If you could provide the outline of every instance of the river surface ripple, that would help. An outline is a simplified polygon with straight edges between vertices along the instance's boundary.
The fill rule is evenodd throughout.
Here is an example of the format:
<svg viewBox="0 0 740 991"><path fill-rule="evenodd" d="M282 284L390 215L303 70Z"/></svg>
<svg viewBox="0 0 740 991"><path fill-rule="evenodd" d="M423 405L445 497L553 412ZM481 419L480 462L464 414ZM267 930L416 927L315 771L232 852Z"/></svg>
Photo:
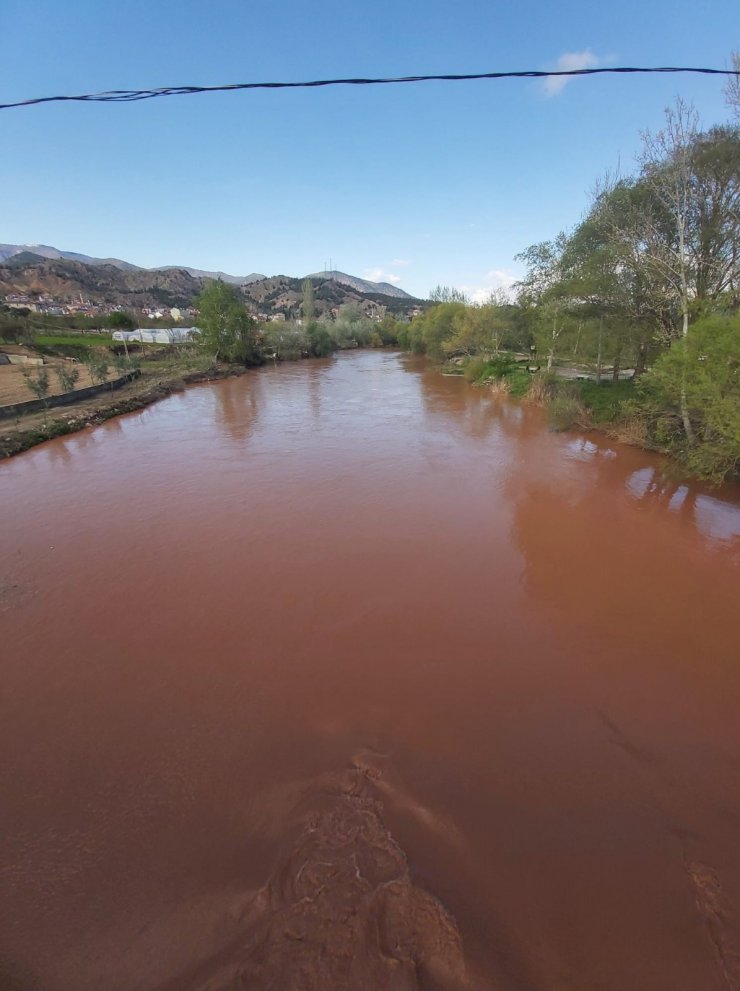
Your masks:
<svg viewBox="0 0 740 991"><path fill-rule="evenodd" d="M147 409L43 446L0 466L0 607L2 667L0 799L0 984L4 991L224 991L228 989L495 989L499 991L740 991L740 505L736 488L713 491L664 477L659 459L599 437L548 433L539 410L500 400L394 353L357 353L328 360L265 368L237 379L195 387Z"/></svg>

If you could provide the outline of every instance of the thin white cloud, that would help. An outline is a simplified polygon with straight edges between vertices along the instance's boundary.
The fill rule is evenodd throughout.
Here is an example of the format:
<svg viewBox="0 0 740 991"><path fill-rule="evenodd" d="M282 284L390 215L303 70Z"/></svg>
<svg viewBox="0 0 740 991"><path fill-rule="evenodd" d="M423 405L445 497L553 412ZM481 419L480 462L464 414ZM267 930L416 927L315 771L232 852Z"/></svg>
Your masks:
<svg viewBox="0 0 740 991"><path fill-rule="evenodd" d="M520 277L509 271L504 269L494 269L486 273L485 280L494 290L501 289L508 291L518 281Z"/></svg>
<svg viewBox="0 0 740 991"><path fill-rule="evenodd" d="M396 284L401 281L401 277L394 273L385 272L382 268L378 267L377 268L367 269L364 270L364 278L373 282L386 282Z"/></svg>
<svg viewBox="0 0 740 991"><path fill-rule="evenodd" d="M411 264L411 260L401 258L397 258L392 260L391 264L393 268L400 267L407 267Z"/></svg>
<svg viewBox="0 0 740 991"><path fill-rule="evenodd" d="M553 69L560 71L569 71L582 69L599 68L609 60L598 56L589 50L578 52L569 52L561 54ZM560 94L572 77L562 76L553 76L544 79L544 91L550 97Z"/></svg>
<svg viewBox="0 0 740 991"><path fill-rule="evenodd" d="M505 269L492 269L485 274L480 282L472 285L460 285L460 290L464 292L473 304L480 305L488 303L493 292L502 292L505 297L510 300L513 298L512 287L521 277Z"/></svg>
<svg viewBox="0 0 740 991"><path fill-rule="evenodd" d="M460 289L470 301L472 303L476 305L481 305L487 303L490 296L491 289L478 286L461 285Z"/></svg>

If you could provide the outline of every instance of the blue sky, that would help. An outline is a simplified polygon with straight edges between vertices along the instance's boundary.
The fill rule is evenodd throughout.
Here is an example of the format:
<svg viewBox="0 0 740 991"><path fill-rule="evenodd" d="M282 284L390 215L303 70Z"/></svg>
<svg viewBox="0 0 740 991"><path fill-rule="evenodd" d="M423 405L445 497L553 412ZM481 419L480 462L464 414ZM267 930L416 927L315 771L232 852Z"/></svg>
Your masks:
<svg viewBox="0 0 740 991"><path fill-rule="evenodd" d="M117 256L141 265L182 264L231 272L302 275L329 265L360 276L393 281L422 296L437 283L454 284L480 295L520 273L515 254L579 220L594 183L608 168L632 169L641 129L660 127L663 108L679 93L695 103L705 125L726 119L721 79L654 76L577 78L553 94L541 81L501 81L187 96L124 105L56 104L0 112L0 242L48 244L97 256ZM688 64L727 67L731 50L740 46L740 5L734 0L624 0L619 5L580 0L460 1L288 2L137 0L114 4L99 0L1 0L0 102L43 95L171 85L556 67L568 55L593 64Z"/></svg>

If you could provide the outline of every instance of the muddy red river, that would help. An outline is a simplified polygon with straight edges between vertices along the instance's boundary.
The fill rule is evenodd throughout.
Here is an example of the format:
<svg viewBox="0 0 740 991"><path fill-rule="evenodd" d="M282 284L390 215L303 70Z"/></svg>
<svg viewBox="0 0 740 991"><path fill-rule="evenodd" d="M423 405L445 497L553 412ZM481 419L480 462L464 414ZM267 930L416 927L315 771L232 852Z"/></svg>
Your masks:
<svg viewBox="0 0 740 991"><path fill-rule="evenodd" d="M714 491L662 477L659 459L595 435L549 434L539 410L501 400L392 353L357 353L332 360L270 367L218 384L198 386L140 412L53 442L0 465L0 649L2 656L0 799L0 986L3 991L362 991L366 989L457 991L738 991L740 985L740 504L735 488Z"/></svg>

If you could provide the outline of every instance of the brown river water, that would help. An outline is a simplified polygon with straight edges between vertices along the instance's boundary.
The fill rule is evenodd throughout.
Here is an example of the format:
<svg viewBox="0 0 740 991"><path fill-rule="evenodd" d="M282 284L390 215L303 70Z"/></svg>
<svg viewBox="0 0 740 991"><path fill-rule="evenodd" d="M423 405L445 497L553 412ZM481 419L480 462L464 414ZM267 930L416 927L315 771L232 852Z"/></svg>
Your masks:
<svg viewBox="0 0 740 991"><path fill-rule="evenodd" d="M740 500L736 489L710 490L664 478L658 458L595 435L549 434L539 410L500 400L397 354L367 352L273 368L189 390L145 410L45 445L0 465L0 738L0 990L5 991L319 991L491 989L495 991L740 991Z"/></svg>

